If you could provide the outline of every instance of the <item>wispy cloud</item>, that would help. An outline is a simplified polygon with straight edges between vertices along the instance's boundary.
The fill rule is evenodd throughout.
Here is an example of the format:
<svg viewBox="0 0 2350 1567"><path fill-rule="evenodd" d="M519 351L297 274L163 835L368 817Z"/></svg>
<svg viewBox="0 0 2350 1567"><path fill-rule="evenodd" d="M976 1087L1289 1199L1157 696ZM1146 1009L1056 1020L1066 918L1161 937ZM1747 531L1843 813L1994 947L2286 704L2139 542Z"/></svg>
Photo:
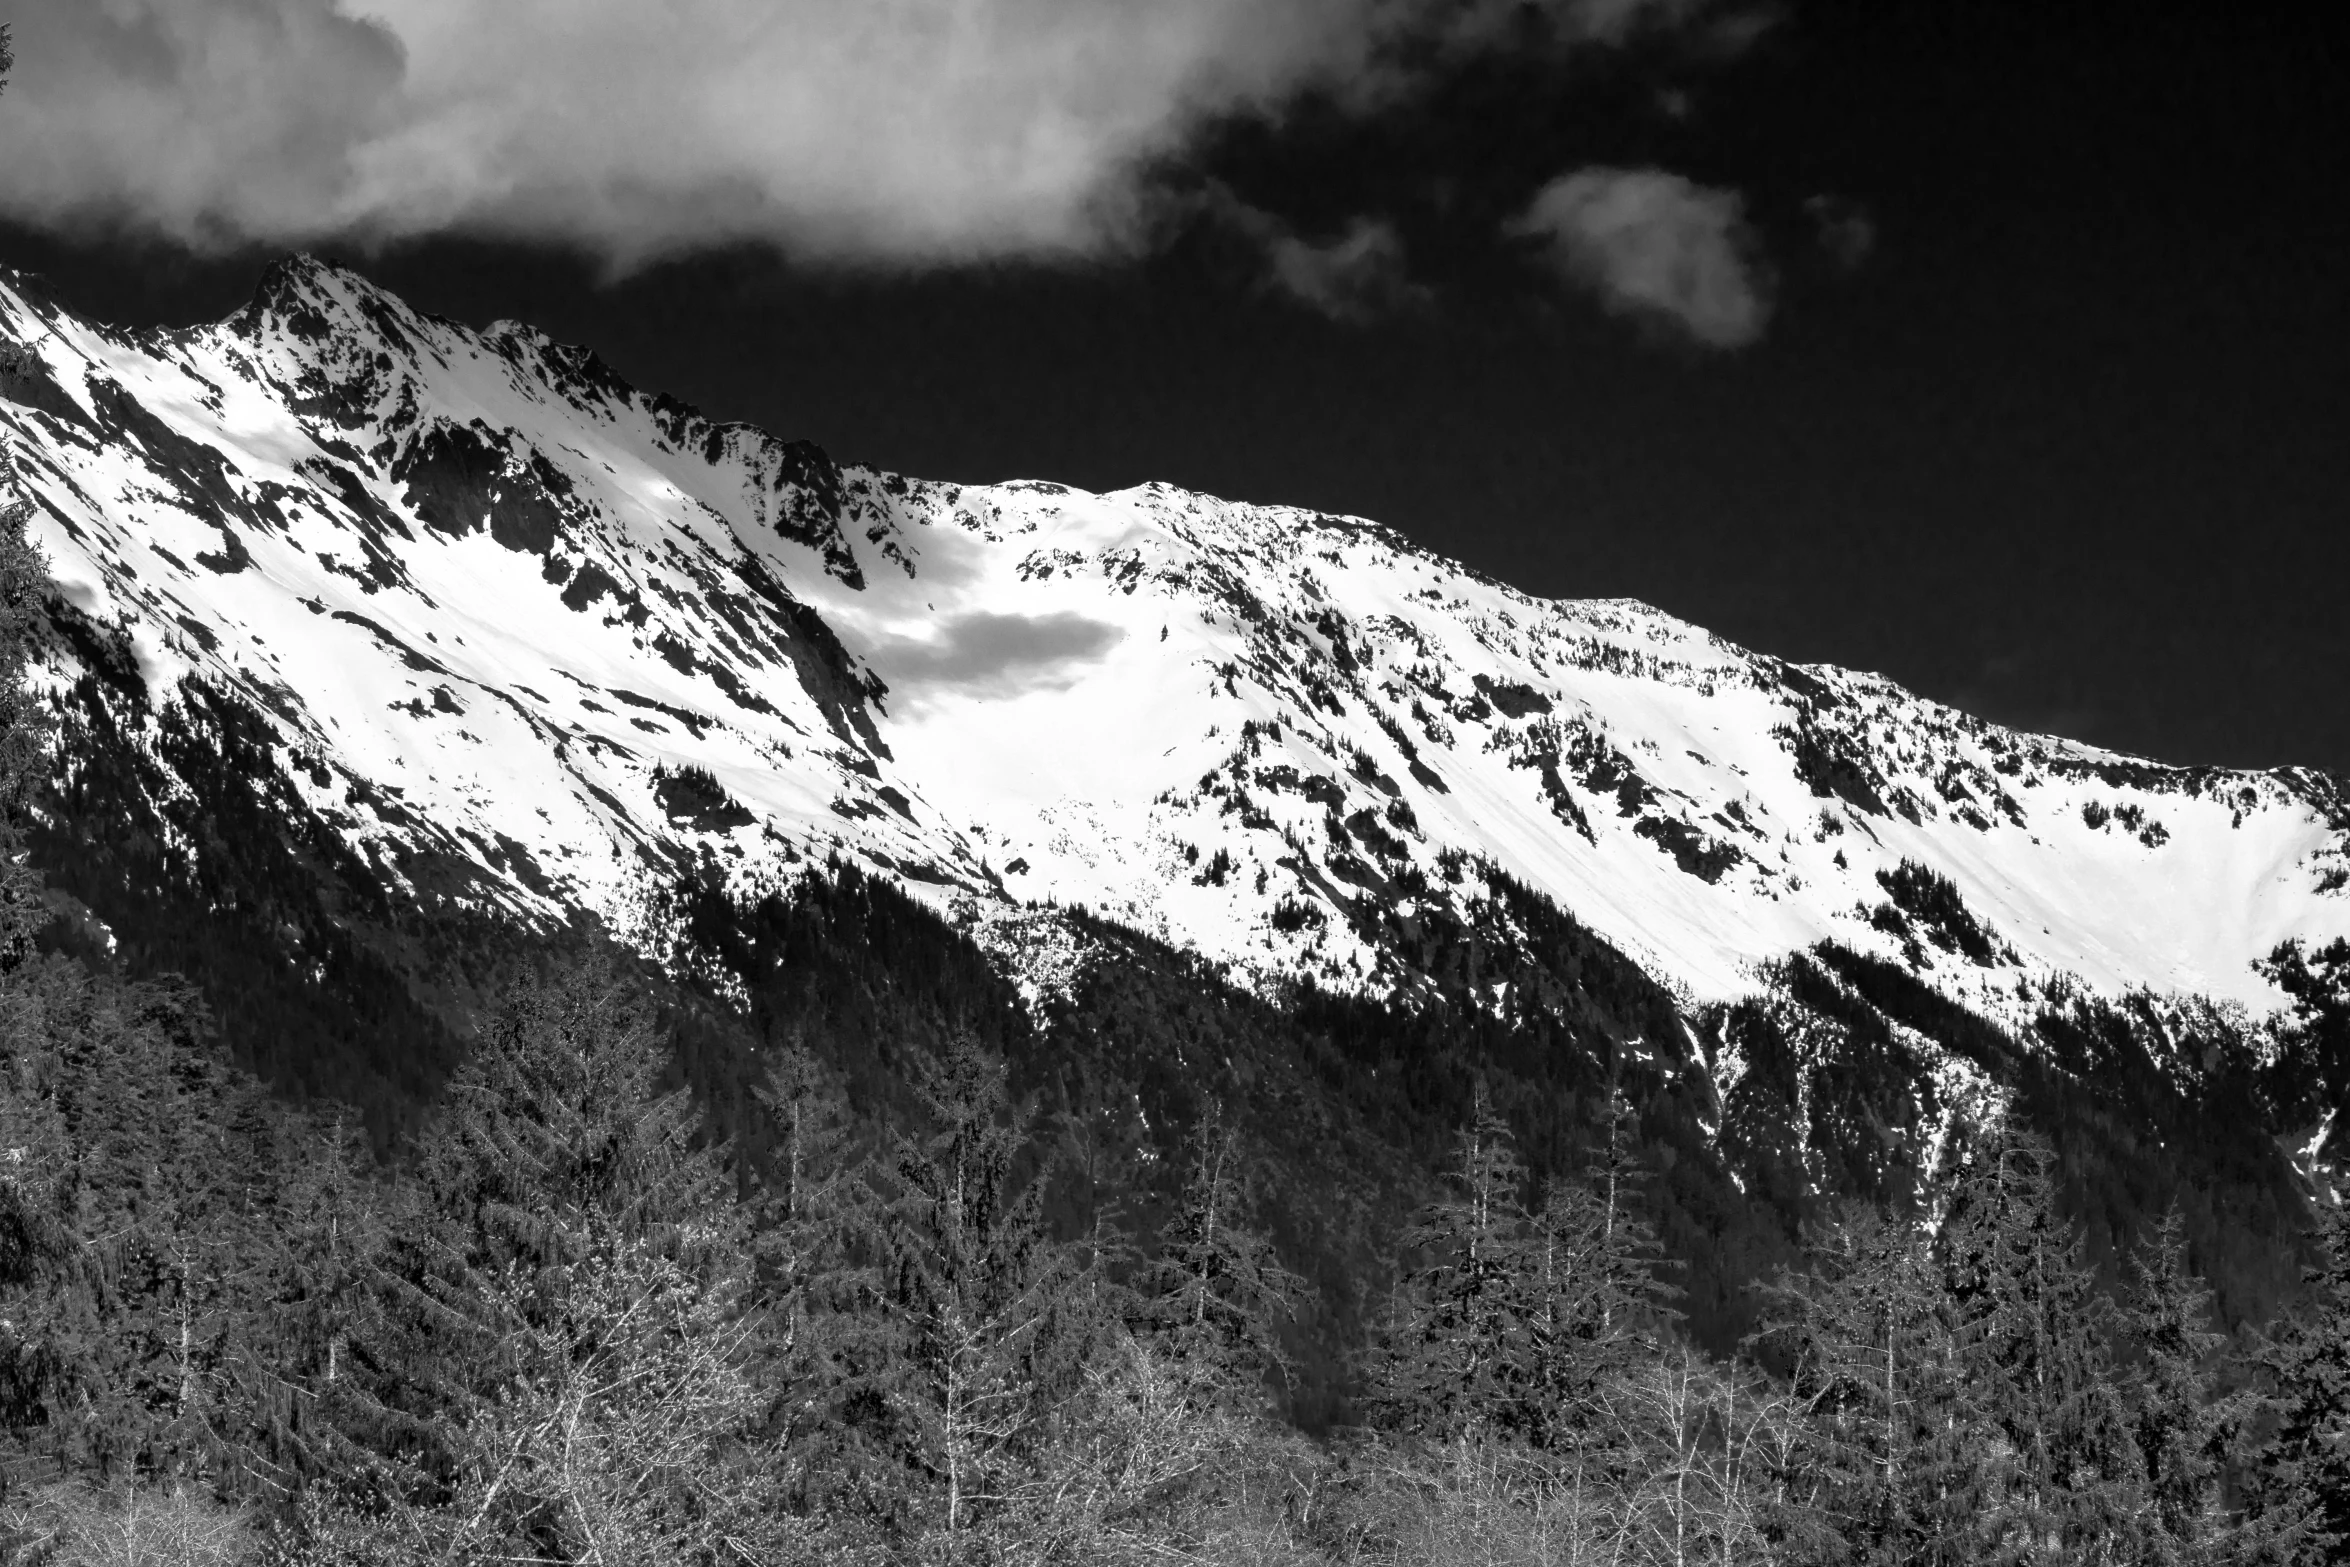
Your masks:
<svg viewBox="0 0 2350 1567"><path fill-rule="evenodd" d="M919 264L1002 256L1100 255L1138 242L1150 169L1182 154L1203 127L1231 114L1270 114L1311 87L1366 114L1485 51L1604 49L1665 29L1712 37L1744 14L1714 0L791 0L19 0L11 8L20 70L0 106L0 211L23 221L126 223L198 244L383 238L456 230L567 242L623 265L702 244L749 240L816 257ZM1293 252L1288 271L1311 282L1312 258Z"/></svg>
<svg viewBox="0 0 2350 1567"><path fill-rule="evenodd" d="M1426 301L1427 291L1410 282L1403 240L1391 221L1371 216L1357 216L1337 235L1318 241L1303 237L1279 216L1248 204L1222 184L1212 184L1191 208L1244 242L1258 254L1263 285L1333 319L1353 323Z"/></svg>
<svg viewBox="0 0 2350 1567"><path fill-rule="evenodd" d="M1269 254L1270 276L1278 287L1291 296L1337 320L1360 320L1421 299L1425 294L1408 281L1401 238L1390 222L1371 218L1357 218L1341 236L1318 245L1287 233L1273 242Z"/></svg>
<svg viewBox="0 0 2350 1567"><path fill-rule="evenodd" d="M1660 169L1589 168L1564 176L1543 188L1512 230L1542 239L1552 262L1568 280L1595 291L1610 310L1669 325L1698 343L1725 350L1749 345L1762 335L1771 311L1767 284L1744 221L1742 199L1734 192L1712 189Z"/></svg>
<svg viewBox="0 0 2350 1567"><path fill-rule="evenodd" d="M1804 210L1813 221L1816 240L1823 254L1838 271L1848 273L1858 270L1874 251L1878 239L1875 221L1861 204L1841 196L1821 193L1804 202Z"/></svg>

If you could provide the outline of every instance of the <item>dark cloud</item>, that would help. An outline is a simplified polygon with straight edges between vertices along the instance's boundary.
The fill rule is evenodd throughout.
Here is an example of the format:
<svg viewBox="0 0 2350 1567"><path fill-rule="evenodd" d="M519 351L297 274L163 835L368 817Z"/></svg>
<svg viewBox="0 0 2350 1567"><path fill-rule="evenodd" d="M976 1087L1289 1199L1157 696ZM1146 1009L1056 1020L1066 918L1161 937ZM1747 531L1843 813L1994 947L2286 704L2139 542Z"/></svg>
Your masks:
<svg viewBox="0 0 2350 1567"><path fill-rule="evenodd" d="M1481 53L1611 48L1663 30L1710 38L1740 14L1708 0L792 0L16 0L18 79L0 103L0 214L37 223L123 222L196 245L401 237L455 231L561 241L624 265L696 246L749 239L815 257L910 264L1115 253L1147 237L1149 171L1183 155L1206 126L1234 116L1271 116L1311 89L1369 114ZM1357 274L1388 242L1369 229L1275 258L1278 273L1309 290Z"/></svg>
<svg viewBox="0 0 2350 1567"><path fill-rule="evenodd" d="M891 639L870 650L869 659L895 690L918 695L922 687L969 688L1000 695L1065 686L1075 679L1084 666L1098 661L1125 636L1121 628L1066 611L1035 617L976 611L944 620L935 640Z"/></svg>
<svg viewBox="0 0 2350 1567"><path fill-rule="evenodd" d="M1571 173L1542 188L1512 231L1541 239L1562 276L1595 292L1610 310L1666 324L1704 346L1728 349L1748 345L1760 338L1771 313L1767 287L1743 218L1743 200L1734 192L1708 188L1663 170L1594 168Z"/></svg>
<svg viewBox="0 0 2350 1567"><path fill-rule="evenodd" d="M337 227L345 220L357 171L352 159L368 138L396 126L395 99L406 67L402 45L388 29L318 0L24 0L10 9L19 69L0 105L0 206L11 216L45 222L121 217L194 242Z"/></svg>

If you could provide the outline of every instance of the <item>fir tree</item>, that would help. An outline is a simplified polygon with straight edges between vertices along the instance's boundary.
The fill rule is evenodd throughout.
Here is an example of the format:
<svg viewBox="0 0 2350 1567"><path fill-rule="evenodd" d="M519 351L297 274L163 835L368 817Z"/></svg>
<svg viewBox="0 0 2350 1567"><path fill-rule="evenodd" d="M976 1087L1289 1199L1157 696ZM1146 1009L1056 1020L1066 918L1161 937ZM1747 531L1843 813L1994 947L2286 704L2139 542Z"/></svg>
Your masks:
<svg viewBox="0 0 2350 1567"><path fill-rule="evenodd" d="M931 1537L952 1558L1017 1494L1059 1399L1073 1390L1086 1332L1082 1285L1049 1240L1043 1221L1041 1181L1021 1178L1024 1132L1013 1124L1004 1065L960 1032L941 1057L921 1068L917 1085L927 1131L897 1137L896 1198L887 1212L881 1295L899 1339L886 1392L890 1429L902 1460L928 1497L904 1499L896 1526Z"/></svg>
<svg viewBox="0 0 2350 1567"><path fill-rule="evenodd" d="M2257 1455L2249 1486L2253 1512L2264 1533L2279 1537L2273 1554L2302 1567L2350 1561L2350 1209L2328 1195L2320 1198L2315 1229L2317 1260L2304 1274L2310 1291L2296 1317L2277 1332L2261 1357L2271 1383L2275 1428Z"/></svg>
<svg viewBox="0 0 2350 1567"><path fill-rule="evenodd" d="M2108 1354L2110 1307L2080 1255L2078 1239L2057 1211L2055 1150L2010 1115L1992 1128L1960 1174L1939 1238L1955 1311L1962 1362L1998 1441L1998 1459L1972 1509L1989 1536L1993 1559L2036 1562L2124 1554L2139 1536L2144 1504L2143 1473Z"/></svg>
<svg viewBox="0 0 2350 1567"><path fill-rule="evenodd" d="M1436 1199L1423 1210L1403 1241L1422 1261L1400 1281L1399 1293L1374 1354L1373 1401L1389 1425L1440 1441L1476 1433L1521 1406L1527 1343L1525 1168L1506 1122L1480 1092L1469 1123L1456 1137L1454 1160Z"/></svg>
<svg viewBox="0 0 2350 1567"><path fill-rule="evenodd" d="M2154 1511L2142 1553L2147 1562L2197 1567L2238 1559L2248 1543L2224 1505L2222 1489L2230 1454L2255 1404L2251 1393L2221 1396L2214 1386L2213 1357L2228 1339L2210 1326L2212 1293L2188 1268L2184 1219L2174 1202L2132 1265L2132 1283L2119 1325L2142 1357L2130 1388L2130 1430L2141 1456Z"/></svg>
<svg viewBox="0 0 2350 1567"><path fill-rule="evenodd" d="M1787 1359L1790 1392L1808 1415L1803 1502L1832 1525L1848 1561L1871 1564L1950 1563L1966 1560L1980 1451L1987 1441L1967 1384L1930 1235L1917 1224L1860 1207L1830 1219L1811 1232L1804 1271L1783 1273L1763 1291L1768 1319L1760 1337Z"/></svg>
<svg viewBox="0 0 2350 1567"><path fill-rule="evenodd" d="M779 1486L801 1509L824 1507L842 1491L856 1492L880 1455L860 1440L870 1423L858 1419L859 1404L877 1397L891 1375L892 1337L878 1328L882 1214L866 1153L859 1148L846 1099L796 1032L776 1051L756 1098L769 1122L771 1156L754 1192L756 1279L761 1325L758 1342L762 1383L770 1402L764 1426Z"/></svg>
<svg viewBox="0 0 2350 1567"><path fill-rule="evenodd" d="M1660 1353L1676 1315L1671 1304L1675 1290L1659 1276L1664 1252L1638 1198L1646 1176L1634 1157L1630 1107L1611 1086L1600 1139L1580 1181L1556 1176L1545 1183L1542 1208L1530 1217L1528 1242L1518 1250L1519 1294L1525 1315L1517 1411L1510 1423L1538 1445L1557 1445L1586 1420L1608 1385Z"/></svg>
<svg viewBox="0 0 2350 1567"><path fill-rule="evenodd" d="M419 1155L429 1235L395 1260L409 1409L440 1447L424 1455L439 1485L413 1526L456 1559L507 1550L571 1560L687 1561L701 1538L736 1539L761 1512L740 1460L740 1437L755 1413L743 1311L747 1242L721 1152L698 1143L697 1115L684 1091L662 1089L668 1054L650 1013L614 959L601 952L519 985L485 1025Z"/></svg>
<svg viewBox="0 0 2350 1567"><path fill-rule="evenodd" d="M1215 1107L1189 1138L1184 1185L1176 1209L1160 1230L1158 1254L1143 1271L1143 1327L1162 1357L1241 1403L1258 1402L1269 1380L1288 1378L1289 1362L1280 1342L1280 1324L1293 1319L1305 1282L1281 1264L1268 1237L1248 1222L1249 1183L1239 1138Z"/></svg>

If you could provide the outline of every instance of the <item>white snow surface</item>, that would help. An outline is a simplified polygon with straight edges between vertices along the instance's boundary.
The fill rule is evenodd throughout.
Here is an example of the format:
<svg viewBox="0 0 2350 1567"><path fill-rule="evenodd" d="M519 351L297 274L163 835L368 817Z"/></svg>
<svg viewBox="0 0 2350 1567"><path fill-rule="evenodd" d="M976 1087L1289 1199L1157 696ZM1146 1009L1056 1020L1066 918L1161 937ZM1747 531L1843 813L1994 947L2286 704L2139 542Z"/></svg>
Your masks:
<svg viewBox="0 0 2350 1567"><path fill-rule="evenodd" d="M1383 985L1401 970L1333 906L1363 896L1405 918L1505 873L1547 895L1691 1001L1752 994L1760 966L1826 938L1898 958L1879 875L1910 859L1944 875L2003 950L1989 963L1927 951L1929 981L1979 1010L2054 975L2101 993L2189 993L2269 1011L2281 1000L2252 967L2283 939L2350 935L2345 791L2325 774L2173 768L1982 722L1864 673L1785 665L1631 600L1538 600L1425 552L1376 524L1150 486L1098 496L1043 483L940 485L849 466L625 387L590 356L511 324L479 332L420 316L353 274L302 259L276 269L252 307L224 324L170 334L126 334L79 321L0 273L0 445L64 596L97 624L121 628L157 701L191 677L244 696L275 733L311 807L380 866L421 845L473 861L477 900L528 920L591 910L625 929L647 881L707 856L749 890L837 853L886 873L960 917L1009 962L1068 947L1038 933L1036 906L1081 904L1222 962L1246 982L1307 971L1337 985ZM705 769L727 798L682 797L655 772Z"/></svg>

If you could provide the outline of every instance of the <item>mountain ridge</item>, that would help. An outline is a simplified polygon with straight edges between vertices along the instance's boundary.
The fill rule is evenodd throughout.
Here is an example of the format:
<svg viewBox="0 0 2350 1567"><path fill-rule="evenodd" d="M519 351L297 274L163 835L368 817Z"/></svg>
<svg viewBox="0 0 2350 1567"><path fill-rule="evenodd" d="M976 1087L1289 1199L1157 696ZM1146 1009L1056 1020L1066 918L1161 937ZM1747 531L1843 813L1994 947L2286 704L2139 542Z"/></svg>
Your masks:
<svg viewBox="0 0 2350 1567"><path fill-rule="evenodd" d="M1070 1000L1102 945L1075 909L1127 926L1261 995L1297 985L1518 1016L1585 1014L1577 1048L1640 1057L1677 1082L1742 1184L1785 1162L1825 1191L1833 1139L1899 1135L1929 1157L1951 1120L2030 1066L2088 1079L2115 1060L2066 1017L2114 1017L2168 1091L2191 1095L2237 1068L2263 1075L2265 1131L2298 1134L2323 1113L2322 1069L2279 1070L2294 1003L2271 959L2350 937L2350 790L2320 771L2182 768L2001 728L1852 670L1788 664L1630 600L1536 600L1361 519L1220 501L1156 483L1098 496L1042 481L954 485L885 474L631 388L592 354L508 322L479 331L420 315L350 271L300 258L272 268L248 307L215 325L131 335L79 321L19 278L0 279L0 442L59 586L51 694L66 716L76 833L106 812L183 869L211 851L184 802L236 796L250 834L280 837L255 940L278 928L291 974L372 952L422 994L420 940L461 958L478 921L555 930L587 917L736 991L747 981L691 954L673 888L694 881L748 906L838 862L893 881L977 943L1040 1011ZM1573 999L1594 968L1535 949L1559 939L1546 907L1673 997L1676 1021ZM1856 1109L1820 1088L1867 1035L1894 1086ZM2191 1016L2232 1042L2195 1053L2163 1041ZM89 804L101 739L115 794ZM425 1009L461 1028L464 1007L440 994ZM1960 1048L1972 1018L2007 1042ZM416 915L440 935L384 934Z"/></svg>

